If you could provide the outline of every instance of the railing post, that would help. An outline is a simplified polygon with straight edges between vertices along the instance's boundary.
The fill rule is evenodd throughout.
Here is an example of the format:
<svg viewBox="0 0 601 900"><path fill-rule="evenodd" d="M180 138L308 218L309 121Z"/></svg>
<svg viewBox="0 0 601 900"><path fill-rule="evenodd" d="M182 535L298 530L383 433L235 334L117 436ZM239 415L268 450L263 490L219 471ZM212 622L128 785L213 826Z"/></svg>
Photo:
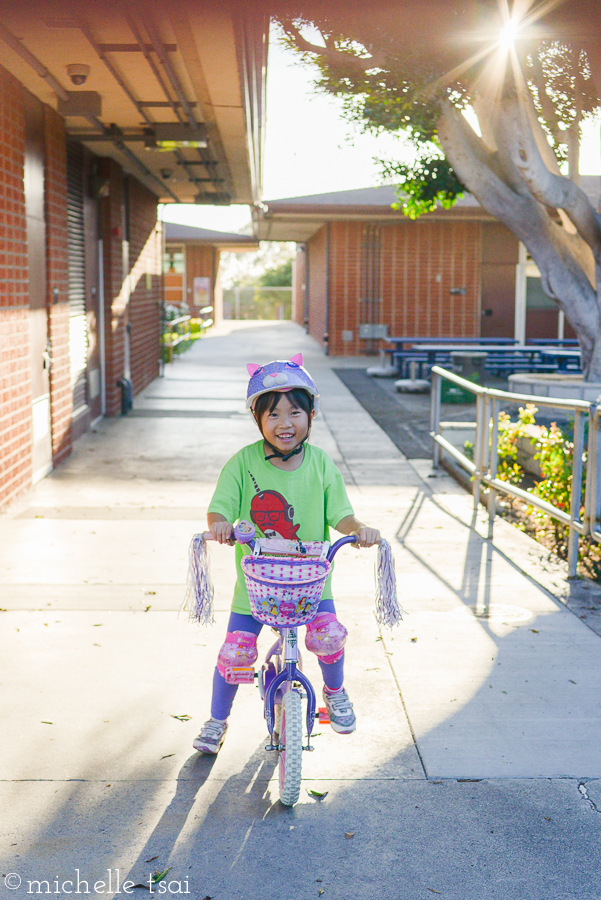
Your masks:
<svg viewBox="0 0 601 900"><path fill-rule="evenodd" d="M491 435L490 466L489 473L492 480L496 479L498 466L498 430L500 406L500 400L497 398L492 398L491 402L492 424ZM488 539L493 540L494 524L496 509L497 490L491 485L489 485L488 506Z"/></svg>
<svg viewBox="0 0 601 900"><path fill-rule="evenodd" d="M580 523L580 516L582 501L582 483L584 439L584 418L582 410L576 408L574 420L574 442L572 468L572 475L570 499L570 520L568 542L568 578L574 580L577 576L579 530L574 526Z"/></svg>
<svg viewBox="0 0 601 900"><path fill-rule="evenodd" d="M442 378L438 373L433 371L432 373L431 392L430 415L430 431L432 435L440 435L441 399L441 392ZM440 448L437 442L433 439L433 453L432 457L433 469L438 469L440 461Z"/></svg>
<svg viewBox="0 0 601 900"><path fill-rule="evenodd" d="M483 453L483 442L485 403L486 397L482 394L476 394L476 428L474 448L474 458L475 470L473 478L473 494L474 510L477 510L480 499Z"/></svg>
<svg viewBox="0 0 601 900"><path fill-rule="evenodd" d="M584 534L590 534L595 530L597 515L597 500L599 480L598 475L598 454L597 450L598 440L598 426L597 407L592 403L588 412L588 430L587 463L585 484L584 513Z"/></svg>

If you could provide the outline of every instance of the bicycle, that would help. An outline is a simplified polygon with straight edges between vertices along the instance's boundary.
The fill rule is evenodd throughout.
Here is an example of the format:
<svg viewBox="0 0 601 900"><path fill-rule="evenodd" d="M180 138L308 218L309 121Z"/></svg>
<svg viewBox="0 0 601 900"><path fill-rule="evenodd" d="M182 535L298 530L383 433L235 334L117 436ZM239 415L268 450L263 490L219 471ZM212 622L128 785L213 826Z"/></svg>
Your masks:
<svg viewBox="0 0 601 900"><path fill-rule="evenodd" d="M234 530L234 540L252 550L241 561L253 617L278 633L278 639L271 647L259 672L255 672L254 666L231 666L226 669L226 678L231 683L258 683L269 735L269 744L264 749L278 753L280 802L285 806L292 807L300 797L303 751L313 751L310 740L316 718L326 722L325 711L318 712L314 688L302 669L302 662L298 644L298 628L311 622L317 616L324 584L330 572L333 558L342 546L357 542L357 535L344 536L334 543L262 538L255 539L255 526L246 521L240 521ZM190 608L190 619L212 623L213 588L209 578L206 542L214 539L211 531L194 537L191 545L188 590L184 606L194 597L194 608ZM402 613L397 601L393 559L387 542L382 539L379 549L376 613L380 622L391 625L401 621ZM303 744L302 700L306 702L305 725L308 743Z"/></svg>

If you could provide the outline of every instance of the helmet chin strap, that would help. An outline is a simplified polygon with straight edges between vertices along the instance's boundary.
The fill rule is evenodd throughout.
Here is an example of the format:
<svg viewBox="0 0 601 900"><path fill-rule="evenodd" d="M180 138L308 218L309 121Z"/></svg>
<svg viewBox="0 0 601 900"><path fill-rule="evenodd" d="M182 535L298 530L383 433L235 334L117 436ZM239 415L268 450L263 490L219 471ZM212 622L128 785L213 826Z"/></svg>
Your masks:
<svg viewBox="0 0 601 900"><path fill-rule="evenodd" d="M285 455L275 447L264 437L264 441L274 452L270 455L265 455L265 460L268 461L274 458L279 458L284 462L296 455L301 453L304 448L304 444L307 440L309 436L309 431L305 436L297 446L297 447Z"/></svg>

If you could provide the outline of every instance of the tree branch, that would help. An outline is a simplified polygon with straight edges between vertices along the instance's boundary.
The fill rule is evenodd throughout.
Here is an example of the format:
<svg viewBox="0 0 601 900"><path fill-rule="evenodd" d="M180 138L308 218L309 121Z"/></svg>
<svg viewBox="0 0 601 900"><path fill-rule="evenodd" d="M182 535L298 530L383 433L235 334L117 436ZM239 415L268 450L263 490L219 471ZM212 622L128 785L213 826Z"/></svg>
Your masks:
<svg viewBox="0 0 601 900"><path fill-rule="evenodd" d="M531 79L537 90L542 114L557 144L561 142L561 137L554 106L546 90L545 78L540 58L538 53L539 47L531 55L532 63Z"/></svg>
<svg viewBox="0 0 601 900"><path fill-rule="evenodd" d="M502 218L507 213L507 209L520 200L520 196L507 184L499 170L497 154L491 153L465 120L461 113L446 100L442 106L442 112L437 124L438 135L444 152L460 180L477 199L486 198L482 205L495 217Z"/></svg>
<svg viewBox="0 0 601 900"><path fill-rule="evenodd" d="M280 19L280 24L288 37L298 50L304 53L311 53L320 58L327 60L329 64L335 66L352 65L364 73L375 68L383 68L385 64L385 57L373 54L367 58L359 57L349 52L334 49L329 41L324 38L325 47L313 44L306 39L292 21Z"/></svg>
<svg viewBox="0 0 601 900"><path fill-rule="evenodd" d="M504 105L503 116L507 146L515 165L534 197L548 207L564 211L580 236L590 248L596 261L601 263L601 219L596 213L582 189L569 179L559 174L555 174L548 169L544 162L531 129L519 104L514 101Z"/></svg>

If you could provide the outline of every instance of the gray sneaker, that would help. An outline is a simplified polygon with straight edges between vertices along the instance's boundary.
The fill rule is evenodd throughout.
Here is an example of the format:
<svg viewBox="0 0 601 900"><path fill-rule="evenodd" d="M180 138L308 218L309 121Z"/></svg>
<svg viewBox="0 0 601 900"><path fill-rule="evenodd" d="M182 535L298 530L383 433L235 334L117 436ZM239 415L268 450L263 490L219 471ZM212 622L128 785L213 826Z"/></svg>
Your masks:
<svg viewBox="0 0 601 900"><path fill-rule="evenodd" d="M323 694L323 698L329 714L331 727L338 733L343 734L348 734L354 732L356 727L356 717L353 710L353 705L350 701L345 688L334 694L330 694L324 689Z"/></svg>
<svg viewBox="0 0 601 900"><path fill-rule="evenodd" d="M206 754L210 754L214 755L218 753L224 740L228 726L227 722L221 722L211 718L202 727L200 734L194 739L193 744L194 749Z"/></svg>

